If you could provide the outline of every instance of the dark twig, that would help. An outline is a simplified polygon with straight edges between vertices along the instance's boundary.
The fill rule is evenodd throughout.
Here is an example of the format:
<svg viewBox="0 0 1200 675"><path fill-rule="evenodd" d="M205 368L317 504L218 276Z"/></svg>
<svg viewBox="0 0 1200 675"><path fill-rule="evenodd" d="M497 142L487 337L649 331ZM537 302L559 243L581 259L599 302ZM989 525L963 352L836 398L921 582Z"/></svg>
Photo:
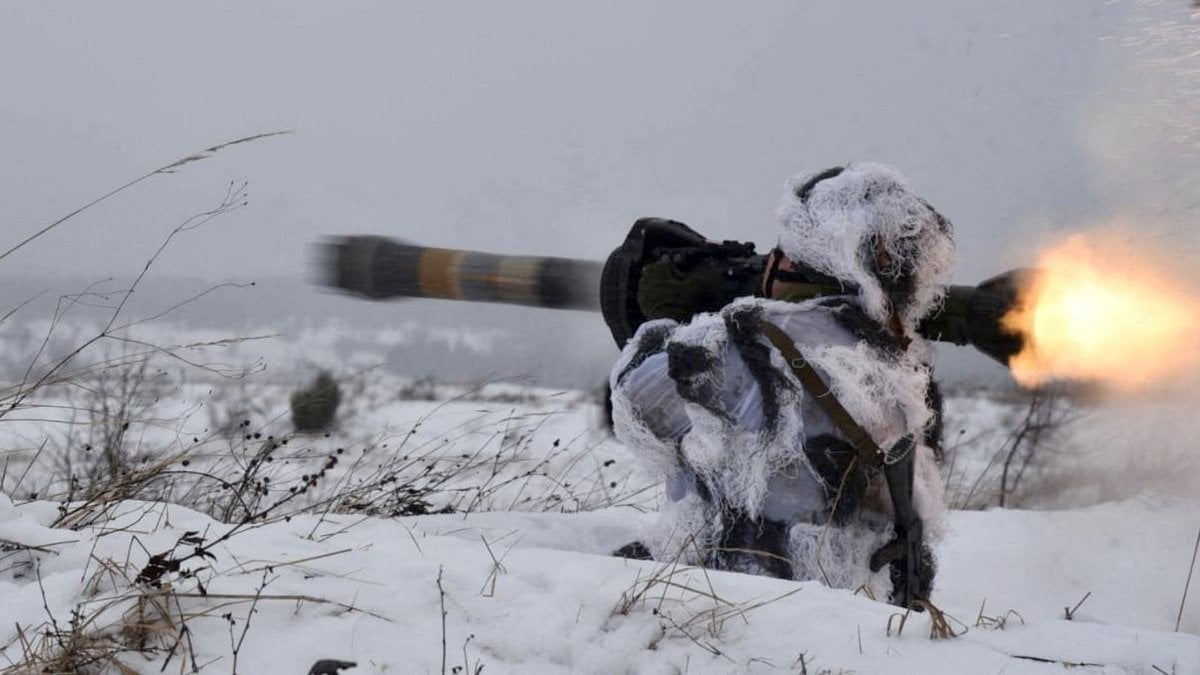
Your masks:
<svg viewBox="0 0 1200 675"><path fill-rule="evenodd" d="M1200 552L1200 530L1198 530L1196 542L1194 546L1193 556L1187 577L1175 625L1175 632L1179 631L1189 589L1197 558L1197 553Z"/></svg>
<svg viewBox="0 0 1200 675"><path fill-rule="evenodd" d="M447 647L446 632L446 619L447 613L445 607L445 592L442 585L443 567L439 565L438 575L436 580L436 584L439 592L439 596L441 617L441 673L445 675L446 669L446 651Z"/></svg>
<svg viewBox="0 0 1200 675"><path fill-rule="evenodd" d="M1040 663L1055 664L1060 664L1066 668L1085 667L1094 667L1105 668L1104 664L1085 662L1076 662L1025 655L1011 655L1011 658L1031 661Z"/></svg>
<svg viewBox="0 0 1200 675"><path fill-rule="evenodd" d="M1076 612L1090 596L1093 592L1088 591L1073 608L1068 608L1064 607L1065 616L1066 620L1073 620Z"/></svg>
<svg viewBox="0 0 1200 675"><path fill-rule="evenodd" d="M232 618L230 619L231 629L232 664L231 669L233 674L236 675L239 653L249 629L253 616L257 610L257 605L262 596L262 592L270 582L267 576L270 570L263 570L262 578L257 588L243 624L240 636L234 644L232 640Z"/></svg>

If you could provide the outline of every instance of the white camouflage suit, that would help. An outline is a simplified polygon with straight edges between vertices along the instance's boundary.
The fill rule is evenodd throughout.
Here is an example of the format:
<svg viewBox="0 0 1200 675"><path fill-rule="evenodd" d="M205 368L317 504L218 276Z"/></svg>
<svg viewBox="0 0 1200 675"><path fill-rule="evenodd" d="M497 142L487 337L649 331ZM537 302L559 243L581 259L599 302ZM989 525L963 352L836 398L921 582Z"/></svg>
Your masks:
<svg viewBox="0 0 1200 675"><path fill-rule="evenodd" d="M664 478L667 497L658 526L645 543L654 558L803 580L821 580L833 588L867 589L878 599L888 598L893 585L887 568L870 573L869 556L892 538L893 514L886 486L878 470L845 470L853 453L839 431L801 385L779 351L762 335L758 321L765 318L784 329L841 403L883 449L910 433L917 439L914 498L929 543L939 537L943 521L943 486L932 450L923 442L932 414L928 400L931 351L914 329L939 302L955 258L949 222L908 190L906 180L890 167L864 162L791 182L781 212L784 227L778 246L787 257L843 282L848 294L797 302L742 297L717 313L697 315L686 325L663 319L644 323L627 345L610 376L615 434ZM896 338L897 321L912 343ZM878 269L880 250L886 251L886 269Z"/></svg>

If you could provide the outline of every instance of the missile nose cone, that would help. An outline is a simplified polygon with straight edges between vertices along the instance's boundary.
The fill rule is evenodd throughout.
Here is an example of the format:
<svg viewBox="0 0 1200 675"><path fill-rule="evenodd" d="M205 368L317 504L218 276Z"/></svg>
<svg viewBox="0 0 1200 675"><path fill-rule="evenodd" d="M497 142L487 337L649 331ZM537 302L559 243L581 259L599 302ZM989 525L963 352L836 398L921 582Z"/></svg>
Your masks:
<svg viewBox="0 0 1200 675"><path fill-rule="evenodd" d="M352 294L378 299L412 294L410 284L401 284L394 288L397 271L402 272L408 267L406 254L418 248L398 240L375 236L353 235L327 237L312 246L312 282Z"/></svg>
<svg viewBox="0 0 1200 675"><path fill-rule="evenodd" d="M307 252L306 280L310 283L329 288L342 288L339 284L339 269L338 265L339 249L345 239L344 237L324 237L319 241L308 245Z"/></svg>

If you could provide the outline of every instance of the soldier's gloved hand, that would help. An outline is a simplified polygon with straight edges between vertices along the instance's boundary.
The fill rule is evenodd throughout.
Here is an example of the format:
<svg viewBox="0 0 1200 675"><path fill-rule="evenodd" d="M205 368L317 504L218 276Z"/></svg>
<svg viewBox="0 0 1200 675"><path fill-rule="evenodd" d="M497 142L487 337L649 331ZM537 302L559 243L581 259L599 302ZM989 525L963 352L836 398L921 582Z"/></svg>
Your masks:
<svg viewBox="0 0 1200 675"><path fill-rule="evenodd" d="M892 563L889 570L893 588L891 602L899 606L913 608L917 611L923 611L921 604L913 605L915 600L929 601L932 590L932 583L935 573L935 563L931 549L923 544L918 546L914 559L915 565L910 569L908 557Z"/></svg>
<svg viewBox="0 0 1200 675"><path fill-rule="evenodd" d="M912 435L906 435L887 449L883 469L891 497L895 519L895 538L871 555L870 570L877 573L885 565L892 565L893 603L903 607L912 607L914 600L928 600L932 577L932 556L923 542L923 524L914 505L914 467L916 452L915 440Z"/></svg>
<svg viewBox="0 0 1200 675"><path fill-rule="evenodd" d="M901 607L912 607L915 600L928 600L932 589L932 581L936 570L932 552L928 546L920 542L920 534L914 537L907 533L898 532L896 537L880 548L872 555L869 566L872 572L877 572L885 566L890 566L890 577L893 587L890 602ZM921 612L920 606L914 608Z"/></svg>

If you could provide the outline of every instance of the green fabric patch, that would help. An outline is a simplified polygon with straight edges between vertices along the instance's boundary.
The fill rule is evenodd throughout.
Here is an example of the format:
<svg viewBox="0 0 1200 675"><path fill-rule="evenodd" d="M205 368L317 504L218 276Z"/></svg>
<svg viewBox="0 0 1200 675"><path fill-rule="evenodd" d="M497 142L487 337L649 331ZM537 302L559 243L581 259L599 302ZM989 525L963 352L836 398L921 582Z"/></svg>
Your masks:
<svg viewBox="0 0 1200 675"><path fill-rule="evenodd" d="M661 260L643 267L638 285L638 304L643 314L649 319L669 318L679 321L686 321L697 313L718 310L731 300L724 266L718 264L702 263L685 272L680 271L677 266L666 260Z"/></svg>

